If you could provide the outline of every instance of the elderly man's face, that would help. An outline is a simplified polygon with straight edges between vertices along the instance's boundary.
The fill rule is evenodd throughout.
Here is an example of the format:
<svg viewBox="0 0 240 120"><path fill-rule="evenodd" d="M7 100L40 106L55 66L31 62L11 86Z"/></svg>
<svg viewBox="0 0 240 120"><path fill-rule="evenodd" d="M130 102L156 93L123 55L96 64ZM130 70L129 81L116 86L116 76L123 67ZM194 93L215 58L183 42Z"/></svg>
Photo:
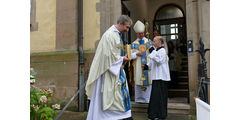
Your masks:
<svg viewBox="0 0 240 120"><path fill-rule="evenodd" d="M139 32L141 33L136 33L137 38L141 39L139 40L143 39L144 35L144 32Z"/></svg>

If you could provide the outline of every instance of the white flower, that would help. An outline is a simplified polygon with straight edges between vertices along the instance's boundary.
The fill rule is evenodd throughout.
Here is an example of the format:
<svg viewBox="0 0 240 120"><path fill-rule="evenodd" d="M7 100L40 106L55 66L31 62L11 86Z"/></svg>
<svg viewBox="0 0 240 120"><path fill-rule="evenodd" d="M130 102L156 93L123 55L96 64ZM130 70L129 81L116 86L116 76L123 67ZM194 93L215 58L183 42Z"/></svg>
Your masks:
<svg viewBox="0 0 240 120"><path fill-rule="evenodd" d="M30 68L30 72L34 72L34 68Z"/></svg>
<svg viewBox="0 0 240 120"><path fill-rule="evenodd" d="M30 82L31 84L35 83L35 79L31 79Z"/></svg>
<svg viewBox="0 0 240 120"><path fill-rule="evenodd" d="M53 92L54 91L49 88L47 91L47 93L49 93L52 97Z"/></svg>
<svg viewBox="0 0 240 120"><path fill-rule="evenodd" d="M37 91L40 92L44 91L42 89L35 86L36 85L31 85L31 88L33 88Z"/></svg>
<svg viewBox="0 0 240 120"><path fill-rule="evenodd" d="M47 98L44 94L42 97L41 95L40 102L46 103L44 102L47 102Z"/></svg>
<svg viewBox="0 0 240 120"><path fill-rule="evenodd" d="M35 77L32 75L30 75L30 79L34 79Z"/></svg>
<svg viewBox="0 0 240 120"><path fill-rule="evenodd" d="M36 106L33 104L32 106L35 111L37 111L39 109L38 105Z"/></svg>
<svg viewBox="0 0 240 120"><path fill-rule="evenodd" d="M60 109L60 104L54 104L56 105L52 105L52 108L56 109Z"/></svg>

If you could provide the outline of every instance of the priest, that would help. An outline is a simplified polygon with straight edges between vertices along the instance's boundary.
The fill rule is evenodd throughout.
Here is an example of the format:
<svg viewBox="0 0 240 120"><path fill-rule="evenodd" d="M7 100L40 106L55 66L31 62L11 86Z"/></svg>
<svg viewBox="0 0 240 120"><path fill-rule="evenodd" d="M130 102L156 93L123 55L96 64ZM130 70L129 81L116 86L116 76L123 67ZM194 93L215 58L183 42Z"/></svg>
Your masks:
<svg viewBox="0 0 240 120"><path fill-rule="evenodd" d="M124 70L122 66L130 60L127 56L123 54L123 52L120 48L120 46L123 46L123 43L121 35L123 32L127 32L132 24L132 20L126 15L121 15L118 19L116 25L112 25L103 35L98 45L93 61L91 65L89 74L85 89L86 90L86 94L90 100L90 104L88 113L87 120L117 120L121 119L128 120L132 120L131 113L131 105L128 87L126 76Z"/></svg>

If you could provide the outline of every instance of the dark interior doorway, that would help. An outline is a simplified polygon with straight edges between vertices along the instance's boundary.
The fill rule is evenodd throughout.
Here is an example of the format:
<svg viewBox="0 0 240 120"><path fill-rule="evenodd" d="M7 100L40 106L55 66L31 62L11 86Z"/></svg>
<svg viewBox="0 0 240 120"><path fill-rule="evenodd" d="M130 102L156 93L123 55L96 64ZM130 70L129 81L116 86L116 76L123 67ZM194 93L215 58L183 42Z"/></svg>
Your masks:
<svg viewBox="0 0 240 120"><path fill-rule="evenodd" d="M131 98L131 100L134 100L134 89L133 85L134 87L133 76L133 66L130 65L133 65L129 63L131 62L127 63L124 67L125 73L126 73L126 77L128 81L128 85L129 91ZM129 44L131 44L131 30L128 30L130 31L124 33L123 36L124 45ZM127 15L130 17L132 16L130 16L130 12L127 8L123 3L124 2L121 2L122 8L122 14Z"/></svg>
<svg viewBox="0 0 240 120"><path fill-rule="evenodd" d="M131 30L127 31L129 32L125 32L123 36L124 44L131 44ZM122 8L122 14L124 15L128 15L130 18L130 12L125 5L121 2Z"/></svg>
<svg viewBox="0 0 240 120"><path fill-rule="evenodd" d="M171 73L171 81L169 85L169 97L184 97L186 102L189 102L189 97L188 76L188 66L187 51L186 26L186 22L184 13L182 9L178 6L173 4L168 4L170 5L165 5L159 8L155 14L154 20L153 23L153 29L158 31L163 38L165 39L168 44L168 49L169 65Z"/></svg>

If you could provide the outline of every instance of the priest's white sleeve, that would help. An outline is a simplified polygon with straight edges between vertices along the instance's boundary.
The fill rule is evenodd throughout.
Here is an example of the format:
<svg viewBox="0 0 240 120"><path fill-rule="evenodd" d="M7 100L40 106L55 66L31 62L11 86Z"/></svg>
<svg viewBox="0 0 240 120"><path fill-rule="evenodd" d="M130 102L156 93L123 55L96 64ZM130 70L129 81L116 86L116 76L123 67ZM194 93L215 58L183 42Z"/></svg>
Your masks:
<svg viewBox="0 0 240 120"><path fill-rule="evenodd" d="M119 59L113 64L112 65L111 67L110 65L109 71L116 76L119 74L121 65L122 65L123 61L123 57L119 57L121 58Z"/></svg>
<svg viewBox="0 0 240 120"><path fill-rule="evenodd" d="M132 59L136 59L137 57L136 53L138 52L134 52L133 54L132 52L132 57L131 55Z"/></svg>

